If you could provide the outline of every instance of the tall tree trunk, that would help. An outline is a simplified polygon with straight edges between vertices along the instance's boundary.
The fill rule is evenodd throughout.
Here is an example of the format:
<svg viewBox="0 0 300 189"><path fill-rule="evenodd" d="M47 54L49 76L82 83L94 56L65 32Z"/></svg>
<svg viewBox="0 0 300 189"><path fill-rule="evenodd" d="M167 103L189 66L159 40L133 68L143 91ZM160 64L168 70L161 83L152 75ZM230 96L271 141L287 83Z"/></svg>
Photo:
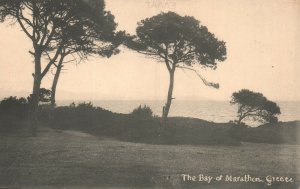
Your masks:
<svg viewBox="0 0 300 189"><path fill-rule="evenodd" d="M31 95L30 96L29 118L29 125L31 129L31 132L32 136L36 136L37 134L37 126L38 122L37 115L39 99L40 94L41 78L41 52L37 51L36 50L35 57L35 71L33 75L34 80L33 85L33 90Z"/></svg>
<svg viewBox="0 0 300 189"><path fill-rule="evenodd" d="M169 87L168 92L167 101L164 107L163 106L162 122L163 126L166 126L167 119L171 105L172 99L174 98L172 98L174 83L175 69L172 69L169 73L170 78L169 83Z"/></svg>
<svg viewBox="0 0 300 189"><path fill-rule="evenodd" d="M57 66L56 72L54 77L51 89L51 95L50 99L51 103L51 108L54 109L56 105L56 90L58 82L60 76L61 70L63 66L62 63L63 65L63 57L61 57L58 65Z"/></svg>

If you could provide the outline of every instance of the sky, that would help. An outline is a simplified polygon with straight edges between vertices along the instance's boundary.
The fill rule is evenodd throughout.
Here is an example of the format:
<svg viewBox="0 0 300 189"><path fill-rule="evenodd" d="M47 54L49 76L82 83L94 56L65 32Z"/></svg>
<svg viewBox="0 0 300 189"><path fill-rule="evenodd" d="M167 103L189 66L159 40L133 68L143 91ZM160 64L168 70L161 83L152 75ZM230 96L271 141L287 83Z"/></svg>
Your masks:
<svg viewBox="0 0 300 189"><path fill-rule="evenodd" d="M300 1L292 0L197 0L106 0L106 9L114 14L119 30L125 30L135 35L135 28L140 20L156 15L162 12L172 11L182 15L193 16L219 39L226 42L227 52L227 59L223 62L218 63L218 68L215 70L196 68L208 81L220 83L220 89L215 89L205 86L195 73L177 69L175 77L175 83L173 95L177 100L230 100L232 93L244 88L263 93L269 99L276 101L285 101L300 100L300 78L298 74L300 70ZM57 100L154 100L166 98L168 86L168 72L164 64L159 63L155 60L122 47L121 53L110 58L91 57L86 61L77 65L73 64L66 65L60 78L57 90ZM31 92L32 87L33 59L28 52L32 47L30 42L18 26L7 23L0 24L0 98L11 96L28 96ZM43 80L42 86L46 88L50 87L53 77L51 71Z"/></svg>

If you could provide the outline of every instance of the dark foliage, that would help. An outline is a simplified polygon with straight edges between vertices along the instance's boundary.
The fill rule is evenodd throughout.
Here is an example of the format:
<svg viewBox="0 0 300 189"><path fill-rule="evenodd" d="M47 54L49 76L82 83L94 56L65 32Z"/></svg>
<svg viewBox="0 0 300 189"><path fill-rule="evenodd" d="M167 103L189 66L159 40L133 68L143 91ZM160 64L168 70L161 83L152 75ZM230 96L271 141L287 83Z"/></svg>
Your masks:
<svg viewBox="0 0 300 189"><path fill-rule="evenodd" d="M152 119L153 117L153 112L150 107L145 105L143 106L139 105L141 106L139 106L133 110L131 114L138 119Z"/></svg>
<svg viewBox="0 0 300 189"><path fill-rule="evenodd" d="M20 131L24 128L26 127L26 121L28 114L29 109L29 105L27 99L23 98L18 98L14 96L9 96L11 97L5 98L0 102L0 134L12 133L16 133Z"/></svg>
<svg viewBox="0 0 300 189"><path fill-rule="evenodd" d="M52 92L51 91L51 90L43 88L41 88L40 91L40 95L39 99L41 103L49 103L50 101L50 97Z"/></svg>
<svg viewBox="0 0 300 189"><path fill-rule="evenodd" d="M200 24L200 22L193 17L189 16L181 16L173 12L168 12L159 14L150 18L145 19L138 23L137 31L137 37L136 41L139 45L137 50L142 51L163 60L167 58L173 65L181 63L188 65L191 65L197 63L210 67L216 68L216 60L223 61L226 59L226 51L225 42L218 40L213 34L208 31L207 27Z"/></svg>
<svg viewBox="0 0 300 189"><path fill-rule="evenodd" d="M50 101L50 99L52 91L48 89L44 88L42 88L40 89L39 102L41 104L48 104ZM30 103L32 99L32 95L28 96L30 97L27 97L28 102Z"/></svg>
<svg viewBox="0 0 300 189"><path fill-rule="evenodd" d="M300 144L300 121L294 121L292 122L286 122L270 123L257 127L247 127L233 126L231 131L232 135L232 137L241 141L247 142L260 143L284 144Z"/></svg>
<svg viewBox="0 0 300 189"><path fill-rule="evenodd" d="M105 110L101 108L95 107L90 103L83 102L78 104L72 103L68 106L58 107L53 110L50 110L46 109L40 112L40 116L42 121L49 123L49 127L50 126L54 128L67 129L71 128L74 129L78 128L79 130L83 130L85 131L90 129L96 126L95 123L99 124L99 129L104 124L106 120L110 120L113 113L107 110ZM49 117L49 114L51 114L51 117ZM99 121L103 119L103 122Z"/></svg>
<svg viewBox="0 0 300 189"><path fill-rule="evenodd" d="M280 109L278 105L276 103L269 100L260 93L254 92L247 89L243 89L239 91L232 94L232 99L230 103L233 104L237 104L238 106L238 120L236 120L237 124L241 124L243 119L250 119L263 123L267 122L268 123L274 123L278 122L278 118L276 116L280 114Z"/></svg>
<svg viewBox="0 0 300 189"><path fill-rule="evenodd" d="M0 115L1 117L8 116L12 116L16 119L22 119L28 116L28 108L29 108L27 99L20 97L22 98L18 98L14 96L9 96L11 97L5 98L0 102Z"/></svg>

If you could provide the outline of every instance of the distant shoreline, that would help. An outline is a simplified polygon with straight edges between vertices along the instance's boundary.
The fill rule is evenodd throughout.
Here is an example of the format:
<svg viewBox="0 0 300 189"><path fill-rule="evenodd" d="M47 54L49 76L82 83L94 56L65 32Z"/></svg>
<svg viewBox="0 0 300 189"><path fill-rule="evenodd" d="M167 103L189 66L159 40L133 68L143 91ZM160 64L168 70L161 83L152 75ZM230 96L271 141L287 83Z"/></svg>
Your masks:
<svg viewBox="0 0 300 189"><path fill-rule="evenodd" d="M175 99L172 103L169 116L174 117L191 117L211 121L217 123L228 123L228 122L236 119L237 111L237 106L230 105L229 101L215 101L211 100L207 101L199 100L179 100ZM165 104L165 100L104 100L86 101L75 101L76 104L84 102L90 102L96 107L100 107L108 110L113 112L125 114L131 113L133 109L140 105L146 105L150 107L155 115L161 116L162 108ZM300 109L297 107L300 107L300 101L282 101L278 103L281 109L281 115L279 115L279 121L289 121L300 120ZM57 103L60 106L67 106L73 102L72 100L68 100L64 101L58 100ZM249 121L246 123L253 126L258 126L259 124Z"/></svg>

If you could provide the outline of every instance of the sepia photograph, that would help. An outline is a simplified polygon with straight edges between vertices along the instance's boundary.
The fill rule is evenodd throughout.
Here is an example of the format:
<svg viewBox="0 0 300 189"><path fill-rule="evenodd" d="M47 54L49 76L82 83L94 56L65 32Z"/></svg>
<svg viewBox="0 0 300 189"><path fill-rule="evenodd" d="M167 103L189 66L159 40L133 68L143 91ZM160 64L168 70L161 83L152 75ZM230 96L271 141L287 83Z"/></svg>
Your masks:
<svg viewBox="0 0 300 189"><path fill-rule="evenodd" d="M76 0L0 0L0 189L200 189L300 189L300 0Z"/></svg>

